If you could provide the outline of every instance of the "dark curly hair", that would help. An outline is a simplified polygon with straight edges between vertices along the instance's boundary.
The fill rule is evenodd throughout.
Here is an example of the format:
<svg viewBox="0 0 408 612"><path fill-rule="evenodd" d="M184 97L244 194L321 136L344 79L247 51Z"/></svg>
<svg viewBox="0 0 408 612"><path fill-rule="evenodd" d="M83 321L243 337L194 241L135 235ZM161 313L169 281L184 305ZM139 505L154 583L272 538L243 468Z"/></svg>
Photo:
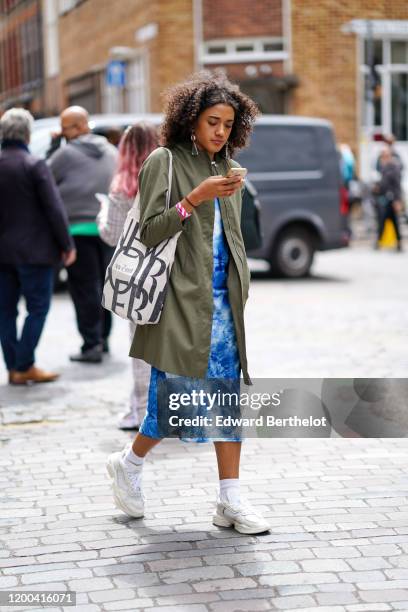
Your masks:
<svg viewBox="0 0 408 612"><path fill-rule="evenodd" d="M183 141L189 141L197 119L204 110L217 104L229 104L235 111L235 117L228 143L229 152L232 155L236 149L240 149L246 146L256 118L260 113L258 107L248 96L241 92L238 86L230 82L222 70L218 69L213 71L205 70L193 74L187 81L177 84L166 91L164 95L166 105L164 122L161 128L161 145L170 146ZM221 151L222 155L226 156L226 146Z"/></svg>

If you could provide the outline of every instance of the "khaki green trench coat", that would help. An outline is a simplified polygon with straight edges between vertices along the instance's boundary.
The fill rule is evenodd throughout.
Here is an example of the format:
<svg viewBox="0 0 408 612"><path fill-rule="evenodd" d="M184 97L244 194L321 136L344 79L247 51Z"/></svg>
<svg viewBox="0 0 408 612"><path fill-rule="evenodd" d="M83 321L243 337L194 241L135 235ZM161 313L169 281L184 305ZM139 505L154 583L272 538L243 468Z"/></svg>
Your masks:
<svg viewBox="0 0 408 612"><path fill-rule="evenodd" d="M216 153L213 164L207 152L200 150L198 156L191 156L191 143L186 142L171 147L173 158L173 171L170 209L165 211L166 193L168 186L168 152L161 147L152 152L143 165L139 175L141 239L146 246L151 247L181 231L177 246L161 317L157 324L137 326L130 352L131 357L139 358L161 370L173 374L197 378L205 378L210 350L213 304L212 286L214 205L213 200L203 202L188 219L182 221L174 205L212 174L226 174L229 165L240 166L237 162L228 162ZM221 214L225 233L231 255L228 270L227 284L236 335L242 373L246 384L251 384L247 364L244 318L244 308L248 295L250 275L240 227L241 209L241 192L237 191L232 197L220 198Z"/></svg>

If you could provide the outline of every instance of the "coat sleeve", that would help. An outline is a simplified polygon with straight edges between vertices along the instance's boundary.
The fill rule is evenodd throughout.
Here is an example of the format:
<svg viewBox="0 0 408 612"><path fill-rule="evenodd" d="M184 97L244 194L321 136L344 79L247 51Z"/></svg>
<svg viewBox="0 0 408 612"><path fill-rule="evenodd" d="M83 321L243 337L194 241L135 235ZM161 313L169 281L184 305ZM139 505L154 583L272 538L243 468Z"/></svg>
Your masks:
<svg viewBox="0 0 408 612"><path fill-rule="evenodd" d="M162 241L173 236L178 232L184 230L184 224L188 219L183 221L174 206L166 212L166 195L168 188L168 173L169 157L167 151L163 148L158 148L147 158L142 167L139 176L140 204L140 233L142 242L148 247L154 247Z"/></svg>
<svg viewBox="0 0 408 612"><path fill-rule="evenodd" d="M59 246L64 253L74 248L74 244L68 229L68 221L64 206L52 175L46 163L42 160L38 160L34 165L32 169L35 189L38 198L39 204L46 216L52 229L54 236Z"/></svg>

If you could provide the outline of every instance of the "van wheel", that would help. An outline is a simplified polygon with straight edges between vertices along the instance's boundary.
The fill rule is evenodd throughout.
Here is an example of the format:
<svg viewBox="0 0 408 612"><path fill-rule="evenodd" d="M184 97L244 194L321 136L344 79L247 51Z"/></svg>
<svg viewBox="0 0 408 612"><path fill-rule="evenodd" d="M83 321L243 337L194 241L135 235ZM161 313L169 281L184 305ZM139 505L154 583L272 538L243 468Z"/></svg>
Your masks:
<svg viewBox="0 0 408 612"><path fill-rule="evenodd" d="M280 234L274 247L270 262L272 271L282 276L293 278L298 278L306 276L309 272L313 261L315 250L315 241L313 236L307 229L298 227L293 227L285 230Z"/></svg>

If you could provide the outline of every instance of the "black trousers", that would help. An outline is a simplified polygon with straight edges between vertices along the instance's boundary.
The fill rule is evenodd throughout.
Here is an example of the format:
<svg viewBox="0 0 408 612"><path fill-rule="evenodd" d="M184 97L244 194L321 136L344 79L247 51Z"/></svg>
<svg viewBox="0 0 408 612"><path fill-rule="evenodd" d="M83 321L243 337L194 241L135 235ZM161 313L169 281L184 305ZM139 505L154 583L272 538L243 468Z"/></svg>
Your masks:
<svg viewBox="0 0 408 612"><path fill-rule="evenodd" d="M112 323L112 314L103 308L101 303L105 272L115 249L103 242L99 236L74 236L75 245L77 250L77 261L67 269L68 275L68 287L75 309L78 329L83 339L82 352L101 344L110 334Z"/></svg>
<svg viewBox="0 0 408 612"><path fill-rule="evenodd" d="M399 225L398 215L396 213L392 202L388 201L384 206L384 204L379 206L378 217L378 240L380 240L384 230L384 226L387 219L390 219L395 229L398 243L401 241L401 235Z"/></svg>

